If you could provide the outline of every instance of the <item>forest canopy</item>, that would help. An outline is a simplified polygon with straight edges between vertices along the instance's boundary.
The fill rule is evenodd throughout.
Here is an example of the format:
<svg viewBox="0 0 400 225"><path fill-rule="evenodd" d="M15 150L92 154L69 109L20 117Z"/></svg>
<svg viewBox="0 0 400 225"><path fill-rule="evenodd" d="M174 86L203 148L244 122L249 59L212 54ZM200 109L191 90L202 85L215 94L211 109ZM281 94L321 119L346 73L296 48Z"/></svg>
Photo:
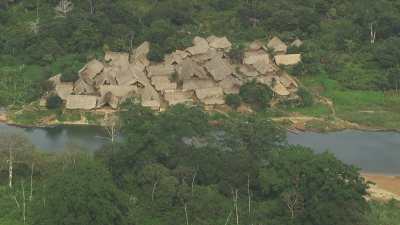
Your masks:
<svg viewBox="0 0 400 225"><path fill-rule="evenodd" d="M104 50L126 51L146 40L152 43L150 58L161 59L165 53L190 45L193 36L223 35L229 37L235 45L240 46L256 39L265 39L276 35L286 41L292 41L299 37L304 43L300 50L304 56L302 64L293 69L293 74L300 76L308 75L317 76L327 75L332 79L340 81L345 88L376 90L398 89L400 79L399 70L400 66L398 45L400 41L400 3L396 1L382 0L327 1L323 0L284 0L280 1L266 0L205 0L201 1L193 0L95 0L84 1L66 0L1 0L0 5L0 72L9 76L17 76L29 87L33 87L55 73L77 71L88 59L101 55ZM1 105L20 103L22 101L1 90ZM25 91L31 88L21 88L19 96L39 96L40 93L30 94ZM28 67L31 74L24 76L20 66ZM10 85L5 81L1 79L1 86ZM36 92L40 92L40 88L35 88Z"/></svg>

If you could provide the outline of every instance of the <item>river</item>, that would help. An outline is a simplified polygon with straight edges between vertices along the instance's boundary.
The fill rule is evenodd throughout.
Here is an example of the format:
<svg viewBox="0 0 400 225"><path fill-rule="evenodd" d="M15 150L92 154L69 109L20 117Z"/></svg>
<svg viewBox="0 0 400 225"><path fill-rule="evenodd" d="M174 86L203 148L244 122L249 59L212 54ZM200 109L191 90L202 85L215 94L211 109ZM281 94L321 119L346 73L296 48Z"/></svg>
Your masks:
<svg viewBox="0 0 400 225"><path fill-rule="evenodd" d="M390 132L371 132L363 131L347 130L345 131L326 133L318 133L308 132L297 134L288 133L288 142L291 144L298 144L312 148L316 152L330 151L339 159L348 164L354 165L360 168L365 172L400 175L400 133ZM60 152L71 146L78 146L89 151L94 151L99 149L108 142L106 132L102 129L97 127L81 126L67 126L52 128L21 128L0 124L0 133L5 132L16 132L25 135L33 144L38 149L49 152Z"/></svg>

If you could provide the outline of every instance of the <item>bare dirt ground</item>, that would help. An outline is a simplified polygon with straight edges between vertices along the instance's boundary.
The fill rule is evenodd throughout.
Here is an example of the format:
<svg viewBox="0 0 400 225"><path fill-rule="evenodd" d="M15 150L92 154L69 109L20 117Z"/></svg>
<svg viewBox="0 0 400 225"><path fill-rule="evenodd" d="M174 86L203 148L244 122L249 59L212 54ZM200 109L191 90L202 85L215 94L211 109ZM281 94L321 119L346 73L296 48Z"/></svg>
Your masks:
<svg viewBox="0 0 400 225"><path fill-rule="evenodd" d="M393 198L400 201L400 176L378 175L380 174L365 174L364 172L363 176L366 180L375 183L375 185L370 186L369 193L371 194L371 198L379 200L385 200L383 201L389 200Z"/></svg>

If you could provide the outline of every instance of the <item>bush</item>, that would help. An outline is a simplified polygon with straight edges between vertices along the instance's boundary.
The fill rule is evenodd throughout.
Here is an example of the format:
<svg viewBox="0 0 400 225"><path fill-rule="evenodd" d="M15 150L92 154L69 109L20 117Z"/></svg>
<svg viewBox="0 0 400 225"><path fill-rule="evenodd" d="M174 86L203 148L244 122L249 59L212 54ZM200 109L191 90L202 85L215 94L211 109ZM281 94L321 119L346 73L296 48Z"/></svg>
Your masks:
<svg viewBox="0 0 400 225"><path fill-rule="evenodd" d="M63 102L61 98L60 97L56 95L51 95L53 96L48 97L47 102L47 108L51 109L55 109L60 108Z"/></svg>
<svg viewBox="0 0 400 225"><path fill-rule="evenodd" d="M314 100L312 95L308 90L303 87L300 87L297 93L301 100L300 105L300 107L308 107L313 105L314 104Z"/></svg>
<svg viewBox="0 0 400 225"><path fill-rule="evenodd" d="M267 104L268 103L269 103L272 98L272 91L267 85L259 83L253 80L254 81L252 81L241 86L240 91L240 96L243 101L244 102L248 104L255 110L259 111L266 108Z"/></svg>
<svg viewBox="0 0 400 225"><path fill-rule="evenodd" d="M228 94L227 96L226 94L225 100L227 105L234 109L237 109L239 107L241 103L241 99L239 95L237 94Z"/></svg>
<svg viewBox="0 0 400 225"><path fill-rule="evenodd" d="M76 72L71 68L67 68L62 72L62 76L61 74L60 80L63 82L74 82L78 80L79 78L78 73Z"/></svg>

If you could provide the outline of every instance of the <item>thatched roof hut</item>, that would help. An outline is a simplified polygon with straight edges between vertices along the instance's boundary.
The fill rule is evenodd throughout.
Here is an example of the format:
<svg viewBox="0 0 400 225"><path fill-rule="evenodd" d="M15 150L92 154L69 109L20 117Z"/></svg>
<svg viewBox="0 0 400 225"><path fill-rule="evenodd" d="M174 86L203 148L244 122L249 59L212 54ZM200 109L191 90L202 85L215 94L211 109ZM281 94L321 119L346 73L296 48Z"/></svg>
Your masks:
<svg viewBox="0 0 400 225"><path fill-rule="evenodd" d="M195 90L195 93L197 97L200 101L206 105L220 105L225 103L223 91L221 87L213 87L211 88L199 89Z"/></svg>
<svg viewBox="0 0 400 225"><path fill-rule="evenodd" d="M285 55L276 55L274 58L275 61L277 65L295 65L301 62L301 54L289 54Z"/></svg>
<svg viewBox="0 0 400 225"><path fill-rule="evenodd" d="M277 37L274 37L268 42L267 46L268 48L273 49L276 54L286 54L288 48L286 44Z"/></svg>
<svg viewBox="0 0 400 225"><path fill-rule="evenodd" d="M84 95L71 95L67 97L66 102L66 108L69 109L77 109L90 110L96 108L97 104L97 98L96 96Z"/></svg>

